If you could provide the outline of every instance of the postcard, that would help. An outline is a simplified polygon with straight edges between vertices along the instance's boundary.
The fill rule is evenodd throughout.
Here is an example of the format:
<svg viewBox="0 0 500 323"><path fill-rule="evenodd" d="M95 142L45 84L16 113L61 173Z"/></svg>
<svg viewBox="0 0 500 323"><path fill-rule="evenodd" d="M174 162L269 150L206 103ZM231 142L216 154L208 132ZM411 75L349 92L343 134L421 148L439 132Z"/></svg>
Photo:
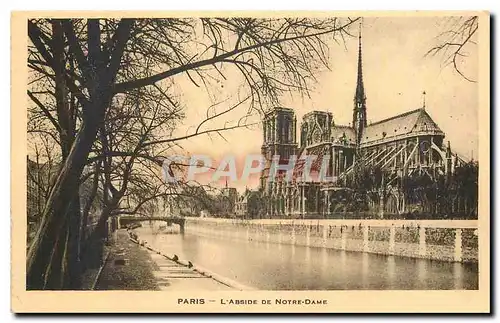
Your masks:
<svg viewBox="0 0 500 323"><path fill-rule="evenodd" d="M13 12L12 17L12 293L12 311L19 313L97 313L110 312L133 313L490 313L490 82L490 29L488 12L419 11L415 12L136 12L130 11L48 12Z"/></svg>

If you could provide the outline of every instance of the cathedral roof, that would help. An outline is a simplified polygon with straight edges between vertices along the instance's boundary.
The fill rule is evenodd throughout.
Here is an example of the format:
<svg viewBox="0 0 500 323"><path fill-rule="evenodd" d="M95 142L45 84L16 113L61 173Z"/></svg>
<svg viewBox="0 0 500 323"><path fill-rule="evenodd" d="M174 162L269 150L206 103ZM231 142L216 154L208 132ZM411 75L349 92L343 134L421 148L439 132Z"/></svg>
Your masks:
<svg viewBox="0 0 500 323"><path fill-rule="evenodd" d="M378 141L382 141L394 139L406 135L427 133L432 134L444 134L437 124L436 124L424 108L421 108L410 111L370 124L363 130L363 134L361 140L361 145L368 145L373 144ZM346 146L355 145L356 141L355 131L351 126L339 125L332 125L331 130L331 138L333 143Z"/></svg>
<svg viewBox="0 0 500 323"><path fill-rule="evenodd" d="M423 132L436 133L443 133L436 123L432 119L425 109L420 108L370 124L364 129L360 144L369 144L375 141L382 140L386 140L392 138L410 134L411 133L419 133Z"/></svg>

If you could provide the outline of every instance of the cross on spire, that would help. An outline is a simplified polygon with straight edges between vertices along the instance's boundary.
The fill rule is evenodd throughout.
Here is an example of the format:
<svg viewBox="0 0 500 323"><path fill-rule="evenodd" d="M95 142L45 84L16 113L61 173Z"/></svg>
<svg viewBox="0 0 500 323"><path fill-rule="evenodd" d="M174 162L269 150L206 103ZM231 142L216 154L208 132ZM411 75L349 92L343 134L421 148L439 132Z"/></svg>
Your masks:
<svg viewBox="0 0 500 323"><path fill-rule="evenodd" d="M427 108L426 107L426 92L425 89L422 93L423 97L423 109Z"/></svg>

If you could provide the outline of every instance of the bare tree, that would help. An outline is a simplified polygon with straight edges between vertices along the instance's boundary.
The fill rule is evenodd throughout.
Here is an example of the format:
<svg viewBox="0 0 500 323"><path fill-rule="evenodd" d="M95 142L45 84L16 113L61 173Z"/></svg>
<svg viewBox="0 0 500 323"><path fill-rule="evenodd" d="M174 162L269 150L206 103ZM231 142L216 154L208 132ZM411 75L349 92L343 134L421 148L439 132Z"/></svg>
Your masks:
<svg viewBox="0 0 500 323"><path fill-rule="evenodd" d="M471 46L475 46L476 42L479 18L476 16L471 17L453 17L449 18L449 24L447 24L447 30L443 31L436 37L438 44L429 50L426 54L432 56L441 55L443 62L445 66L452 65L456 72L466 80L472 82L477 82L468 76L466 76L462 70L460 61L468 56L468 52Z"/></svg>
<svg viewBox="0 0 500 323"><path fill-rule="evenodd" d="M107 133L104 126L109 109L115 101L147 89L155 88L163 97L164 102L171 101L173 96L168 90L177 75L187 75L195 87L204 87L208 93L213 93L215 83L226 78L233 69L244 80L245 90L244 97L249 97L248 109L265 110L269 103L276 104L284 93L294 91L307 95L316 72L328 63L328 42L344 36L355 19L305 19L300 18L266 19L235 18L231 19L210 18L206 19L73 19L29 20L28 31L31 43L28 66L39 74L48 85L45 90L53 96L54 108L50 109L32 92L28 94L58 132L63 156L62 166L45 205L39 228L28 252L27 263L27 286L31 289L51 289L70 288L75 278L71 268L75 261L80 219L78 193L84 171L88 165L88 158L99 143L105 155L113 151L105 147ZM116 206L116 196L124 196L127 184L117 188L118 195L114 196L112 177L105 183L111 190L103 189L110 201ZM131 170L140 153L135 148L119 168ZM103 160L103 176L110 176L116 161ZM172 139L154 140L154 144L165 144L176 141ZM206 133L198 128L192 136ZM141 147L149 143L142 139Z"/></svg>

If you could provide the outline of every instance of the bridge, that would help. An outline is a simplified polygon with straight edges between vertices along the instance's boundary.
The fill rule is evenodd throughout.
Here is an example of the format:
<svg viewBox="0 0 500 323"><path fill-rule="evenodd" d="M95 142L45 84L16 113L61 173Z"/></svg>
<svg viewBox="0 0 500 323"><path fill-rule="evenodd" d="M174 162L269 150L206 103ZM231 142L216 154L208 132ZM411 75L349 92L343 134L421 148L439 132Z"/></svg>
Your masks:
<svg viewBox="0 0 500 323"><path fill-rule="evenodd" d="M180 233L183 234L185 226L185 218L176 216L153 217L135 216L118 216L118 228L122 227L135 222L148 221L162 221L166 222L169 227L173 224L176 224L180 226Z"/></svg>

